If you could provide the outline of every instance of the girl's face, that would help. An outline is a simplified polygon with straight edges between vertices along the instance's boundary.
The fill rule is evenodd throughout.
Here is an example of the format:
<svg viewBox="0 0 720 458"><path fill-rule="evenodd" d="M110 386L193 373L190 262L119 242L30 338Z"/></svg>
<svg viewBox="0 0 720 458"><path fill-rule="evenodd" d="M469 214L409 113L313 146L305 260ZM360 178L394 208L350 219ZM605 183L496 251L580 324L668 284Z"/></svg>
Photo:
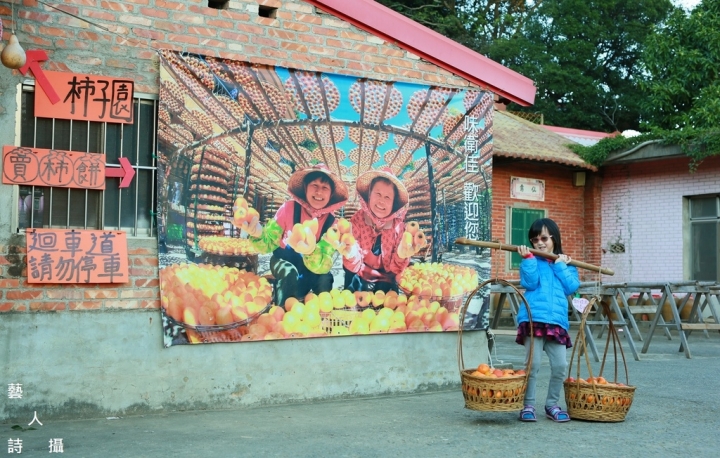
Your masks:
<svg viewBox="0 0 720 458"><path fill-rule="evenodd" d="M552 237L548 232L547 228L543 226L541 233L532 239L530 240L533 244L534 249L538 250L543 252L552 254L554 249L554 243Z"/></svg>
<svg viewBox="0 0 720 458"><path fill-rule="evenodd" d="M381 181L377 181L370 191L368 207L375 216L379 218L385 218L391 214L393 206L395 193L395 188L392 184Z"/></svg>
<svg viewBox="0 0 720 458"><path fill-rule="evenodd" d="M325 183L319 179L315 179L306 185L306 199L311 207L318 210L324 208L329 202L332 193L331 186L327 183Z"/></svg>

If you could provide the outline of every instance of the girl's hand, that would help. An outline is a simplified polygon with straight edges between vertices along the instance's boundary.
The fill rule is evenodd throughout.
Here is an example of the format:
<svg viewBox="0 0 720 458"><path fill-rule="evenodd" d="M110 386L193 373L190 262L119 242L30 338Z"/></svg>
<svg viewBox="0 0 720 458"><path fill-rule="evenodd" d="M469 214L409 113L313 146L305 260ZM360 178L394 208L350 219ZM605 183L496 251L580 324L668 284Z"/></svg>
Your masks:
<svg viewBox="0 0 720 458"><path fill-rule="evenodd" d="M564 254L560 254L557 259L556 262L562 262L566 264L568 264L571 262L571 258L568 256Z"/></svg>
<svg viewBox="0 0 720 458"><path fill-rule="evenodd" d="M530 255L530 248L524 245L520 245L517 250L518 254L522 257L524 258Z"/></svg>

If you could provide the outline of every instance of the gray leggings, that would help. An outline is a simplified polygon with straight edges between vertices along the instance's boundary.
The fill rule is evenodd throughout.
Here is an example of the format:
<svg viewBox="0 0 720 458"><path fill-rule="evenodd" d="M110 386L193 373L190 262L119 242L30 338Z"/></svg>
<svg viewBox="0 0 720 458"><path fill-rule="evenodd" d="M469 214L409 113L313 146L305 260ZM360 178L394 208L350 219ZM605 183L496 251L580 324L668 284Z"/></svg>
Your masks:
<svg viewBox="0 0 720 458"><path fill-rule="evenodd" d="M567 358L566 346L555 341L540 337L525 337L525 345L527 353L525 363L527 368L529 354L530 342L534 342L533 360L523 404L534 406L536 401L536 378L540 369L542 353L543 349L547 354L550 362L551 373L545 406L550 407L557 405L559 401L564 379L565 379L568 365Z"/></svg>

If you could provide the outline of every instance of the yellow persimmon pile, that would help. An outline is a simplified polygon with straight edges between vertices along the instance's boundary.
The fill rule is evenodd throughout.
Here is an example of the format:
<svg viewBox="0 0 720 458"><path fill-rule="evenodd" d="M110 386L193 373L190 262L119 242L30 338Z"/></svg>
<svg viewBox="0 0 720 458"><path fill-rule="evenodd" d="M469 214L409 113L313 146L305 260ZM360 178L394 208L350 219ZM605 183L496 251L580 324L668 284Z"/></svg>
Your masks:
<svg viewBox="0 0 720 458"><path fill-rule="evenodd" d="M246 239L233 238L220 236L208 236L203 238L199 242L199 248L204 251L210 253L222 255L234 255L232 256L257 254L258 252L254 247L250 240Z"/></svg>
<svg viewBox="0 0 720 458"><path fill-rule="evenodd" d="M191 326L199 326L224 325L246 320L250 317L256 315L271 303L272 288L266 279L249 272L235 268L196 264L175 264L160 270L160 278L162 295L161 304L167 315L178 321Z"/></svg>
<svg viewBox="0 0 720 458"><path fill-rule="evenodd" d="M417 263L405 269L399 280L400 287L413 294L425 297L446 297L457 296L472 291L478 284L478 274L474 269L453 264L439 263Z"/></svg>

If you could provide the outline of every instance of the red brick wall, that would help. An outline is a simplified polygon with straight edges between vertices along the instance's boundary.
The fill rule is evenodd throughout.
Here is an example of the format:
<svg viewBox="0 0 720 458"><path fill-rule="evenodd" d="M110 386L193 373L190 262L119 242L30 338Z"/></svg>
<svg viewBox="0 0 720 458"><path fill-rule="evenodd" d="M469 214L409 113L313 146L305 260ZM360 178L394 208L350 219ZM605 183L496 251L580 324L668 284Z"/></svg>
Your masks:
<svg viewBox="0 0 720 458"><path fill-rule="evenodd" d="M572 182L573 170L567 167L546 163L521 162L504 158L494 158L493 169L492 239L510 243L506 237L507 209L513 207L547 210L547 216L557 222L561 231L564 252L575 259L597 265L600 257L599 235L600 231L600 183L591 171L586 173L587 179L585 187L575 187ZM512 176L545 180L545 200L541 202L515 199L510 198L510 184ZM511 253L504 251L495 250L493 254L491 275L509 280L519 278L516 270L511 271L506 268L506 259ZM597 276L581 269L580 274L582 280L595 280Z"/></svg>
<svg viewBox="0 0 720 458"><path fill-rule="evenodd" d="M44 65L44 69L82 73L100 73L112 76L133 76L138 92L157 93L158 48L166 48L255 63L366 76L370 77L466 87L468 82L353 26L319 10L300 0L234 0L230 2L231 9L219 10L207 7L207 0L154 1L146 0L107 1L103 0L66 0L58 6L63 10L106 28L111 32L103 30L32 0L23 0L22 6L16 7L18 38L25 49L45 49L50 59ZM0 16L5 26L3 39L7 41L13 24L9 3L0 4ZM258 4L279 7L276 18L259 17Z"/></svg>
<svg viewBox="0 0 720 458"><path fill-rule="evenodd" d="M157 248L155 240L129 240L128 245L130 282L124 284L104 285L57 285L31 284L27 283L25 236L14 235L6 245L0 245L0 312L18 312L86 310L137 309L160 309Z"/></svg>
<svg viewBox="0 0 720 458"><path fill-rule="evenodd" d="M157 49L168 48L224 58L317 71L323 71L399 81L466 87L468 82L388 43L330 15L318 11L312 6L300 0L235 0L230 2L231 9L219 10L208 8L206 0L151 1L147 0L108 1L104 0L66 0L57 5L60 9L108 29L104 30L32 0L24 0L16 8L16 32L24 49L45 49L50 59L41 65L48 70L134 78L137 92L157 94L159 61ZM156 240L129 240L131 282L125 285L107 286L32 286L27 284L24 235L0 234L0 312L52 311L102 309L153 309L159 306ZM5 27L3 41L8 39L13 24L9 2L0 5L0 17ZM279 8L276 18L259 17L258 4ZM0 113L15 112L14 97L0 98ZM2 68L4 76L20 82L20 73Z"/></svg>

